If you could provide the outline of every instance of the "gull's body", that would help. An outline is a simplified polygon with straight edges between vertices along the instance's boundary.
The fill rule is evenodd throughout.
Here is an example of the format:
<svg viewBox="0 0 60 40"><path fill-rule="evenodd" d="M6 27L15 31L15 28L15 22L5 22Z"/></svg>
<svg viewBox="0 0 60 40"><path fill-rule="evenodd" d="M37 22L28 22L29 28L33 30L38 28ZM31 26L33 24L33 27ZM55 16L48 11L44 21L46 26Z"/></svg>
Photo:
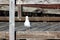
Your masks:
<svg viewBox="0 0 60 40"><path fill-rule="evenodd" d="M24 26L26 27L30 27L30 23L27 15L26 17L26 21L25 19Z"/></svg>

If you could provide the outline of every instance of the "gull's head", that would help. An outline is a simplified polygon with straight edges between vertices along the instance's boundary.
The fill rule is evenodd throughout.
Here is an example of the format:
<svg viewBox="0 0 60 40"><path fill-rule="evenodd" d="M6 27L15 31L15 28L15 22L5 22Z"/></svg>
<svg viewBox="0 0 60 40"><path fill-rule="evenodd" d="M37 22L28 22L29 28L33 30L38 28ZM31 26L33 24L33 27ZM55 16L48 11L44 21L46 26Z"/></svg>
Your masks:
<svg viewBox="0 0 60 40"><path fill-rule="evenodd" d="M28 16L25 17L28 18Z"/></svg>

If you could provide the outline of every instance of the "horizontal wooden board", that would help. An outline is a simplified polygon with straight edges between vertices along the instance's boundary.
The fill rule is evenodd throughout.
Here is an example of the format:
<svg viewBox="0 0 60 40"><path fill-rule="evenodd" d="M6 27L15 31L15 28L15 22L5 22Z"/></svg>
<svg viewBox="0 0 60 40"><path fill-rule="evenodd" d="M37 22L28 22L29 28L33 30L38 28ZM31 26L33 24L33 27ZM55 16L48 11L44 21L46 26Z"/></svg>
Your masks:
<svg viewBox="0 0 60 40"><path fill-rule="evenodd" d="M32 21L60 21L60 17L29 17L29 20ZM0 21L9 21L9 17L0 17ZM17 21L24 21L25 19L25 17L19 17L21 18L17 17L14 19Z"/></svg>
<svg viewBox="0 0 60 40"><path fill-rule="evenodd" d="M51 38L55 39L60 38L60 32L35 32L31 31L33 32L27 31L23 32L25 31L17 31L16 36L17 39L24 38L36 38L47 39L51 39ZM8 39L9 37L9 32L5 32L4 31L0 32L0 38L4 38ZM5 35L4 36L4 34L5 34Z"/></svg>
<svg viewBox="0 0 60 40"><path fill-rule="evenodd" d="M55 9L60 9L60 4L22 4L22 6L32 7L43 8Z"/></svg>

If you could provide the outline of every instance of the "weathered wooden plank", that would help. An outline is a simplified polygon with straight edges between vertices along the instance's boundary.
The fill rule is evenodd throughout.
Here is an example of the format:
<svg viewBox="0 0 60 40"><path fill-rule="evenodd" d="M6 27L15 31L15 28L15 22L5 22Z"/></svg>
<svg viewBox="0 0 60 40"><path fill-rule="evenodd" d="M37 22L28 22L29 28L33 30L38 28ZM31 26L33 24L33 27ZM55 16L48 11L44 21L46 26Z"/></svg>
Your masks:
<svg viewBox="0 0 60 40"><path fill-rule="evenodd" d="M0 0L0 4L9 4L9 0Z"/></svg>
<svg viewBox="0 0 60 40"><path fill-rule="evenodd" d="M41 8L45 8L54 9L58 9L56 8L60 9L60 4L24 4L21 6L32 7Z"/></svg>
<svg viewBox="0 0 60 40"><path fill-rule="evenodd" d="M28 18L32 21L60 21L60 17L30 17ZM26 19L23 17L21 17L20 20L23 21Z"/></svg>
<svg viewBox="0 0 60 40"><path fill-rule="evenodd" d="M59 4L60 2L59 0L24 0L25 3L30 4L32 3L37 4ZM0 4L9 4L9 0L0 0ZM16 3L21 2L21 0L17 0L16 2L18 2ZM19 3L19 4L20 4L21 3Z"/></svg>
<svg viewBox="0 0 60 40"><path fill-rule="evenodd" d="M30 21L60 21L60 17L29 17ZM0 17L0 21L8 21L9 19L9 17ZM15 19L17 21L24 21L25 19L25 17L21 17L20 20L17 16Z"/></svg>
<svg viewBox="0 0 60 40"><path fill-rule="evenodd" d="M57 39L55 38L60 38L60 32L43 32L33 31L35 32L31 31L17 31L16 36L17 39L24 38L39 38L44 39L42 38L46 39L48 38L51 39L49 38ZM9 37L9 33L7 32L2 31L4 32L0 32L0 36L1 34L0 38L4 38L8 39Z"/></svg>

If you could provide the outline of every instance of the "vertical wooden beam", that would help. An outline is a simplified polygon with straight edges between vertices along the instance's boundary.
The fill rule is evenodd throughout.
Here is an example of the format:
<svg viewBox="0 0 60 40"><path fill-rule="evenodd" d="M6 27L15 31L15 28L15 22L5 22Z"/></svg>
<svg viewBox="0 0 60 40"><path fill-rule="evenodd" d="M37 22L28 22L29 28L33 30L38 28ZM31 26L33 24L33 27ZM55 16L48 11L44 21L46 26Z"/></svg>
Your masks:
<svg viewBox="0 0 60 40"><path fill-rule="evenodd" d="M15 0L9 0L9 40L15 40L15 34L14 36L15 28Z"/></svg>
<svg viewBox="0 0 60 40"><path fill-rule="evenodd" d="M18 16L20 19L21 15L21 5L22 4L18 5Z"/></svg>
<svg viewBox="0 0 60 40"><path fill-rule="evenodd" d="M18 19L21 20L21 4L16 5L18 6Z"/></svg>

